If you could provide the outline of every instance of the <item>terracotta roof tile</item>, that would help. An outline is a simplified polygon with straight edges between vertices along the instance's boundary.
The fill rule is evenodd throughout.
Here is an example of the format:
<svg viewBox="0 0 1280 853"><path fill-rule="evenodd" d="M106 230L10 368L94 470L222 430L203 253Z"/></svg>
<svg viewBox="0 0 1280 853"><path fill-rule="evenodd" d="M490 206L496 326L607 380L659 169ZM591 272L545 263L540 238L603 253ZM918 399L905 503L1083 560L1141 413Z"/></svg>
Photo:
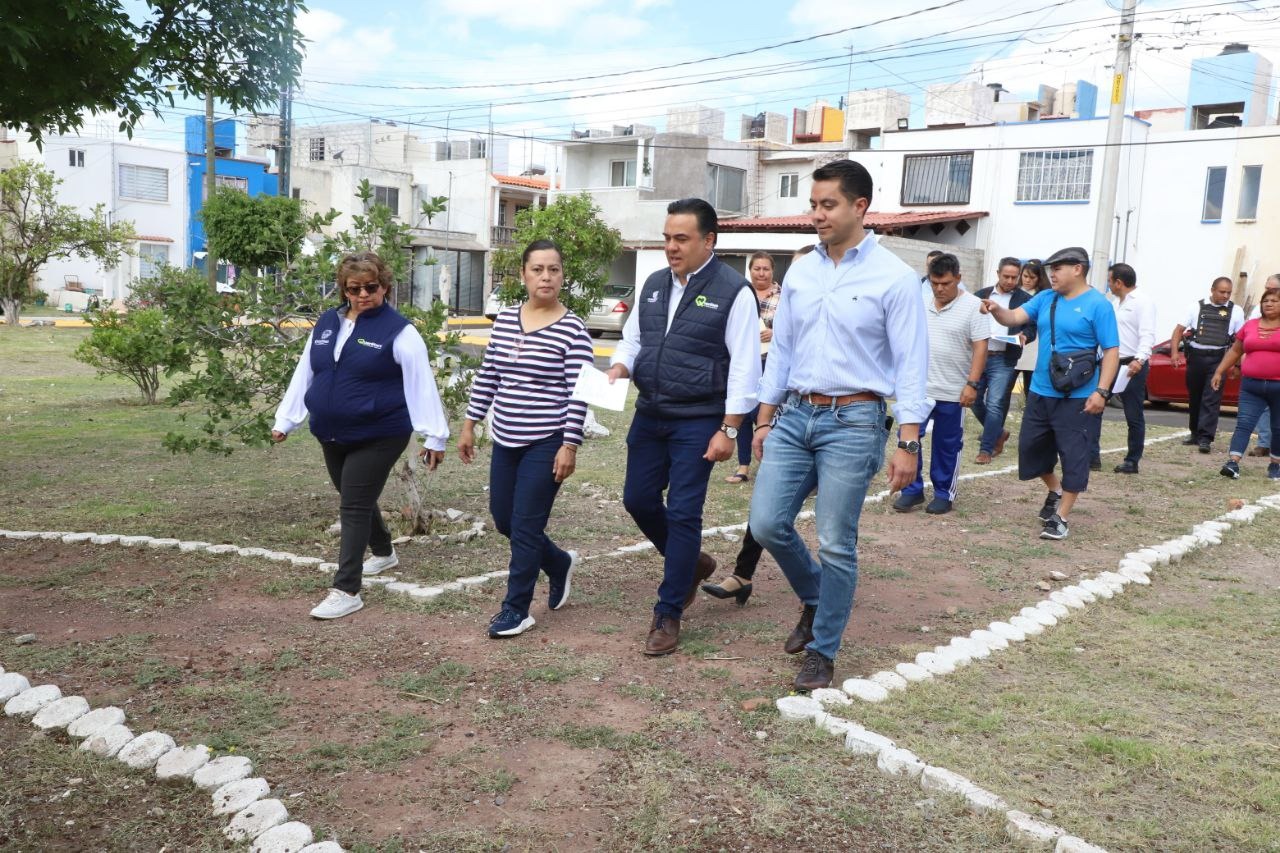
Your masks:
<svg viewBox="0 0 1280 853"><path fill-rule="evenodd" d="M550 187L550 179L522 176L501 175L495 174L494 178L501 184L518 187L533 189L548 190Z"/></svg>
<svg viewBox="0 0 1280 853"><path fill-rule="evenodd" d="M172 243L174 242L173 238L163 236L147 235L137 235L135 239L139 242L160 243Z"/></svg>

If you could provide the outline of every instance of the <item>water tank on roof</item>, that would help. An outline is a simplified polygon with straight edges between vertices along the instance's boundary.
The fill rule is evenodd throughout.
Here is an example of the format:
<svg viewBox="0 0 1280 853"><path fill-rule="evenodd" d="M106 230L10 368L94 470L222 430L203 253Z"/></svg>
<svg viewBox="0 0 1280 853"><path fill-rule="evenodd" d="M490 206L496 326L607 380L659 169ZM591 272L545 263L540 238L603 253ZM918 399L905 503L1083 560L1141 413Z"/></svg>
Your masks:
<svg viewBox="0 0 1280 853"><path fill-rule="evenodd" d="M1221 50L1219 55L1229 55L1249 52L1249 47L1247 44L1239 43L1229 43Z"/></svg>

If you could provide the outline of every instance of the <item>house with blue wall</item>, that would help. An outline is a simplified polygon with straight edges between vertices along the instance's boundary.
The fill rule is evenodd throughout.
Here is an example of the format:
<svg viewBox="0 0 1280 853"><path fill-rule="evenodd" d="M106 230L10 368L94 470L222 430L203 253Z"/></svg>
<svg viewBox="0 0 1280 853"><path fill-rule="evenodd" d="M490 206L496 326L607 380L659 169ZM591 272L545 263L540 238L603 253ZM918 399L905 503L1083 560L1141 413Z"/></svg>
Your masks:
<svg viewBox="0 0 1280 853"><path fill-rule="evenodd" d="M277 195L279 191L278 175L269 172L270 161L237 155L235 119L225 119L214 123L215 180L218 186L226 186L241 190L251 196L266 195ZM202 219L200 215L205 197L204 187L206 163L205 158L205 125L203 116L189 116L185 122L185 150L187 155L189 222L188 241L191 265L201 269L205 269L206 238ZM219 267L219 281L227 281L226 272Z"/></svg>

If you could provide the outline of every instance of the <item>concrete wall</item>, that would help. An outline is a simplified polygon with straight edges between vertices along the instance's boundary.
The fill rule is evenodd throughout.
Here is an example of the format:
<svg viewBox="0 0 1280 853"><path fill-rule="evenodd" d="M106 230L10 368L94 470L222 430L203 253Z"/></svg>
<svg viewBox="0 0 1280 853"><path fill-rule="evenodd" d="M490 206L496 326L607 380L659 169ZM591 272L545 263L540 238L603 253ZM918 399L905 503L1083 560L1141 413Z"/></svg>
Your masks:
<svg viewBox="0 0 1280 853"><path fill-rule="evenodd" d="M1187 101L1190 107L1243 101L1245 105L1243 124L1247 127L1256 127L1266 124L1270 107L1272 65L1267 59L1256 53L1245 52L1193 59ZM1191 129L1192 111L1188 110L1186 128Z"/></svg>

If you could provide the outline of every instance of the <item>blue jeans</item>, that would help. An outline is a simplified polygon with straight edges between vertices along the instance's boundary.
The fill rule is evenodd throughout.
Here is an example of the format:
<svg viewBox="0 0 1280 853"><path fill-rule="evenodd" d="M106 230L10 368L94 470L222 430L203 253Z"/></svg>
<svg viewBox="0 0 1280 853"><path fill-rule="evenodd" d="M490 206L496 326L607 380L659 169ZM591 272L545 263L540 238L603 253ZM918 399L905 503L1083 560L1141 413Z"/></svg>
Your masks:
<svg viewBox="0 0 1280 853"><path fill-rule="evenodd" d="M979 447L980 452L992 454L1005 425L1012 386L1016 375L1015 364L1008 363L1002 353L993 353L987 360L972 409L975 416L983 426Z"/></svg>
<svg viewBox="0 0 1280 853"><path fill-rule="evenodd" d="M1264 412L1268 414L1272 431L1280 429L1280 380L1266 380L1249 377L1244 377L1241 382L1237 416L1235 429L1231 439L1229 452L1232 457L1243 456L1255 426L1259 423ZM1271 460L1280 460L1280 449L1271 447Z"/></svg>
<svg viewBox="0 0 1280 853"><path fill-rule="evenodd" d="M569 567L571 557L546 535L545 530L551 509L560 486L554 479L553 468L554 459L563 443L563 433L557 432L552 436L521 447L507 447L494 442L490 472L490 508L497 530L509 539L511 552L507 593L503 606L527 616L540 569L553 578L562 578Z"/></svg>
<svg viewBox="0 0 1280 853"><path fill-rule="evenodd" d="M940 401L936 403L921 430L922 437L928 421L934 422L931 436L932 446L930 466L930 477L936 498L954 501L957 492L959 463L964 441L964 408L957 402ZM904 496L912 497L922 495L924 490L923 475L923 454L917 454L917 474L914 481L901 491Z"/></svg>
<svg viewBox="0 0 1280 853"><path fill-rule="evenodd" d="M628 452L623 498L624 506L644 534L664 557L664 574L654 610L656 614L680 618L684 601L694 581L695 564L701 551L703 507L713 463L703 458L712 437L720 428L721 416L689 418L660 418L636 412L627 438Z"/></svg>
<svg viewBox="0 0 1280 853"><path fill-rule="evenodd" d="M805 605L816 605L812 642L806 648L833 659L838 651L851 611L857 580L857 554L858 524L866 492L883 463L886 435L884 402L857 402L838 408L810 404L793 397L766 438L750 512L750 530L779 564L796 594ZM816 562L793 524L804 501L817 488L816 523L819 546Z"/></svg>
<svg viewBox="0 0 1280 853"><path fill-rule="evenodd" d="M1260 415L1256 429L1258 436L1258 447L1272 448L1272 431L1269 413L1270 407L1266 407Z"/></svg>

